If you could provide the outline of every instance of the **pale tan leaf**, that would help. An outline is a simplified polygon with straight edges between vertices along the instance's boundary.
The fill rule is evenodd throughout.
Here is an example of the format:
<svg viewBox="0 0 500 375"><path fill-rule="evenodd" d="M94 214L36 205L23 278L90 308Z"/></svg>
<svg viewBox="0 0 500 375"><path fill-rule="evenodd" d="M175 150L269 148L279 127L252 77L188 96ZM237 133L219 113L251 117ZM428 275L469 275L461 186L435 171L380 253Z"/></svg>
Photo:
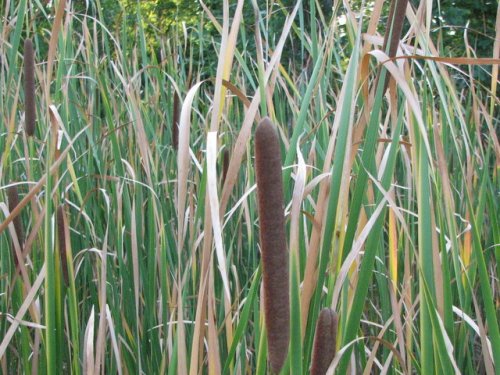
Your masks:
<svg viewBox="0 0 500 375"><path fill-rule="evenodd" d="M299 223L301 207L304 194L306 179L306 165L301 151L299 146L300 144L300 137L297 143L297 154L298 160L297 171L295 175L295 184L292 197L292 205L290 213L291 224L290 227L290 241L289 245L290 249L290 253L295 253L296 260L299 260L299 230L300 228Z"/></svg>
<svg viewBox="0 0 500 375"><path fill-rule="evenodd" d="M223 246L222 233L219 214L219 201L217 193L217 177L216 173L217 153L217 132L209 131L207 137L207 179L208 197L209 199L215 245L218 264L224 288L225 297L230 301L231 297L227 270L226 267L226 260Z"/></svg>
<svg viewBox="0 0 500 375"><path fill-rule="evenodd" d="M92 306L90 316L86 327L84 341L83 345L84 349L83 364L83 373L86 375L93 375L94 373L94 322L95 318L94 311L94 306Z"/></svg>
<svg viewBox="0 0 500 375"><path fill-rule="evenodd" d="M181 114L179 124L179 146L177 158L178 174L177 210L178 220L178 244L177 242L178 252L180 252L182 247L182 240L184 237L184 223L187 186L187 179L189 171L189 142L191 122L191 113L193 101L199 88L204 81L201 81L192 87L188 92L182 106Z"/></svg>
<svg viewBox="0 0 500 375"><path fill-rule="evenodd" d="M111 312L108 305L106 303L106 317L108 324L113 352L115 356L116 364L117 371L119 375L122 375L121 357L120 353L120 349L119 349L115 331L114 324L111 314Z"/></svg>

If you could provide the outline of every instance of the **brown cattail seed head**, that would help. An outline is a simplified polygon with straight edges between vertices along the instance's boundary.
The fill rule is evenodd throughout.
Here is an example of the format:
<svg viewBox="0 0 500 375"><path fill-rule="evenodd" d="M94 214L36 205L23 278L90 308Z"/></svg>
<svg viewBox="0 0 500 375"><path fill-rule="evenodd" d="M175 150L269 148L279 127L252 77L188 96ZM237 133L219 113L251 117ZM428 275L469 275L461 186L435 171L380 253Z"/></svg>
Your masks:
<svg viewBox="0 0 500 375"><path fill-rule="evenodd" d="M408 0L393 0L391 4L386 31L384 38L383 50L386 50L388 43L389 47L388 57L392 57L396 56L397 47L401 38L402 30L406 12ZM391 25L392 27L392 33L391 30Z"/></svg>
<svg viewBox="0 0 500 375"><path fill-rule="evenodd" d="M387 46L389 46L388 56L391 58L396 56L398 45L401 38L402 30L406 12L408 0L392 0L387 24L385 36L384 35L383 52L387 51ZM388 85L389 79L387 75L384 86L384 93L386 90Z"/></svg>
<svg viewBox="0 0 500 375"><path fill-rule="evenodd" d="M269 118L264 118L258 126L255 135L255 154L257 189L260 227L260 240L262 255L265 322L267 331L269 359L272 371L277 374L282 367L287 356L289 341L289 323L290 319L289 296L288 255L286 243L284 221L284 205L282 181L282 170L280 149L277 131Z"/></svg>
<svg viewBox="0 0 500 375"><path fill-rule="evenodd" d="M229 165L229 151L226 147L223 152L223 162L222 181L222 185L225 182Z"/></svg>
<svg viewBox="0 0 500 375"><path fill-rule="evenodd" d="M312 365L310 375L325 375L335 355L338 320L337 314L331 308L324 308L320 312L316 327L312 357Z"/></svg>
<svg viewBox="0 0 500 375"><path fill-rule="evenodd" d="M12 212L19 203L19 198L18 191L16 186L10 186L7 190L8 201L9 211ZM17 215L13 220L15 230L19 245L22 247L24 242L24 234L23 227L20 215ZM12 254L16 268L17 268L18 264L18 259L15 250L14 245L12 245Z"/></svg>
<svg viewBox="0 0 500 375"><path fill-rule="evenodd" d="M176 91L174 89L173 115L172 126L172 144L174 149L176 150L178 149L179 137L179 126L180 108L179 97Z"/></svg>
<svg viewBox="0 0 500 375"><path fill-rule="evenodd" d="M68 270L67 266L66 243L66 225L64 207L63 205L60 205L57 210L57 230L59 246L59 252L61 261L61 265L65 286L68 287L69 283Z"/></svg>
<svg viewBox="0 0 500 375"><path fill-rule="evenodd" d="M24 82L25 104L25 131L27 136L33 136L35 131L36 112L35 93L35 67L33 43L31 39L26 39L24 43Z"/></svg>

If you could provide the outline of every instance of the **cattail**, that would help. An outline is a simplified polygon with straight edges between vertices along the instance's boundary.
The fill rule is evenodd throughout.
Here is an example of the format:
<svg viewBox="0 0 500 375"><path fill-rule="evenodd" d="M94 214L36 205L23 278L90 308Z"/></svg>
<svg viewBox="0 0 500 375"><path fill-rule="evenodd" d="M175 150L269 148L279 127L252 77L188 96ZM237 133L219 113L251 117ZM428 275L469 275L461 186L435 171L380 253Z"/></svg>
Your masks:
<svg viewBox="0 0 500 375"><path fill-rule="evenodd" d="M10 186L7 190L8 201L9 211L12 212L19 203L19 198L18 191L16 186ZM23 227L20 215L17 215L13 220L15 230L19 245L22 248L24 241L24 234ZM15 250L14 245L12 245L12 251L14 262L17 269L18 266L18 259Z"/></svg>
<svg viewBox="0 0 500 375"><path fill-rule="evenodd" d="M66 287L68 287L69 283L68 270L67 266L66 243L66 222L65 217L64 206L60 205L57 210L57 226L59 247L59 251L64 282Z"/></svg>
<svg viewBox="0 0 500 375"><path fill-rule="evenodd" d="M401 38L402 30L406 12L408 0L392 0L387 24L386 28L386 32L384 37L383 50L384 52L388 52L388 57L392 58L396 56L398 45ZM390 77L386 76L384 86L384 93L386 90L389 82L389 78ZM387 47L389 44L389 50L387 51Z"/></svg>
<svg viewBox="0 0 500 375"><path fill-rule="evenodd" d="M388 56L392 57L396 56L397 48L401 37L404 20L408 2L408 0L392 0L388 20L386 31L384 38L383 50L386 51L387 46L389 43L389 49ZM392 27L392 33L391 30L391 25Z"/></svg>
<svg viewBox="0 0 500 375"><path fill-rule="evenodd" d="M257 188L260 228L260 240L262 255L265 322L267 331L269 360L271 368L274 373L279 373L287 356L290 335L289 328L290 315L289 298L288 254L286 243L284 223L284 204L282 182L282 168L279 142L277 132L269 118L264 118L258 126L255 135L255 155Z"/></svg>
<svg viewBox="0 0 500 375"><path fill-rule="evenodd" d="M180 115L179 110L179 97L177 93L174 88L174 96L173 111L172 132L172 144L175 150L179 149L178 148L179 138L179 119Z"/></svg>
<svg viewBox="0 0 500 375"><path fill-rule="evenodd" d="M338 317L334 310L329 308L324 308L320 312L316 327L312 357L312 365L310 375L325 375L335 355L336 342L338 321Z"/></svg>
<svg viewBox="0 0 500 375"><path fill-rule="evenodd" d="M229 151L226 147L223 152L223 162L222 181L222 185L225 182L229 165Z"/></svg>
<svg viewBox="0 0 500 375"><path fill-rule="evenodd" d="M33 43L31 39L26 39L24 43L24 81L25 103L25 131L27 136L33 136L35 131L36 112L35 93L35 67Z"/></svg>

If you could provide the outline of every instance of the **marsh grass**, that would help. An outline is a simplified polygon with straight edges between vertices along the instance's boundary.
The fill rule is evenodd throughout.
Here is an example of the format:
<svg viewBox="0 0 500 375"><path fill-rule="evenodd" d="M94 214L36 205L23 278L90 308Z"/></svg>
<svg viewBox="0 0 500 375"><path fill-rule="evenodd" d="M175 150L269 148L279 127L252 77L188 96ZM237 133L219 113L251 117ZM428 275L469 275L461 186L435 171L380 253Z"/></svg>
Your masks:
<svg viewBox="0 0 500 375"><path fill-rule="evenodd" d="M258 210L254 145L256 125L267 115L276 126L275 160L284 168L272 178L282 180L283 203L273 202L281 208L284 232L274 247L288 247L285 268L276 271L282 284L275 308L290 312L279 351L288 351L280 373L307 374L312 365L316 328L326 307L339 314L335 354L327 373L442 374L499 373L500 356L498 263L500 259L498 101L496 94L500 43L496 43L491 58L477 59L470 45L465 56L444 57L425 17L431 3L397 1L392 33L379 34L376 27L387 20L382 0L360 10L337 1L330 18L315 1L286 8L279 2L252 2L256 19L243 19L243 1L223 2L222 18L205 7L198 27L167 35L146 34L139 14L132 29L125 22L115 28L105 23L101 11L74 12L73 2L59 0L50 9L40 2L9 1L0 18L0 328L0 368L2 373L187 374L264 374L282 366L274 358L266 300L266 252L258 237L268 228ZM491 70L488 86L473 79L475 69ZM12 254L13 232L21 241L23 264ZM201 22L210 22L217 32L209 35ZM214 69L203 56L217 56ZM278 28L272 22L277 14L284 17ZM22 193L16 202L12 180ZM33 55L28 44L24 36L32 36ZM25 236L16 232L21 223Z"/></svg>

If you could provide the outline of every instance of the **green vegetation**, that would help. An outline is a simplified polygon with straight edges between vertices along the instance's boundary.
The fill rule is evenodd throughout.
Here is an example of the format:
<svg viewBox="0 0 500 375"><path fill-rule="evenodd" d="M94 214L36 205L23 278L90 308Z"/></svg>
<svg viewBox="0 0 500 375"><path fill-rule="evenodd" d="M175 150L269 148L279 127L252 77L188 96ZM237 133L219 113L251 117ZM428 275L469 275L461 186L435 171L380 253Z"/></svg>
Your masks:
<svg viewBox="0 0 500 375"><path fill-rule="evenodd" d="M449 6L426 9L432 2L409 1L406 12L396 5L393 18L386 1L378 0L365 4L322 1L209 1L182 11L185 28L168 25L188 2L91 1L87 2L2 0L0 28L0 374L46 374L271 374L268 352L274 351L275 369L281 368L283 342L289 342L281 374L307 374L315 359L314 372L378 374L500 374L499 289L500 231L499 216L500 168L498 75L500 38L494 11L465 50L447 42L449 28L436 26L436 18L450 22ZM282 163L284 238L281 218L264 210L282 195L276 191L269 193L259 211L256 173L269 182L276 179L263 162L256 166L254 134L258 123L267 116L276 127L279 145L273 144L273 166ZM279 313L279 303L264 307L265 298L290 302L273 321L289 321L290 330L268 341L265 316ZM289 291L263 290L263 279L274 275L262 262L266 257L277 264L279 286ZM284 249L287 255L260 252ZM397 38L400 50L392 56ZM265 220L281 228L261 225Z"/></svg>

